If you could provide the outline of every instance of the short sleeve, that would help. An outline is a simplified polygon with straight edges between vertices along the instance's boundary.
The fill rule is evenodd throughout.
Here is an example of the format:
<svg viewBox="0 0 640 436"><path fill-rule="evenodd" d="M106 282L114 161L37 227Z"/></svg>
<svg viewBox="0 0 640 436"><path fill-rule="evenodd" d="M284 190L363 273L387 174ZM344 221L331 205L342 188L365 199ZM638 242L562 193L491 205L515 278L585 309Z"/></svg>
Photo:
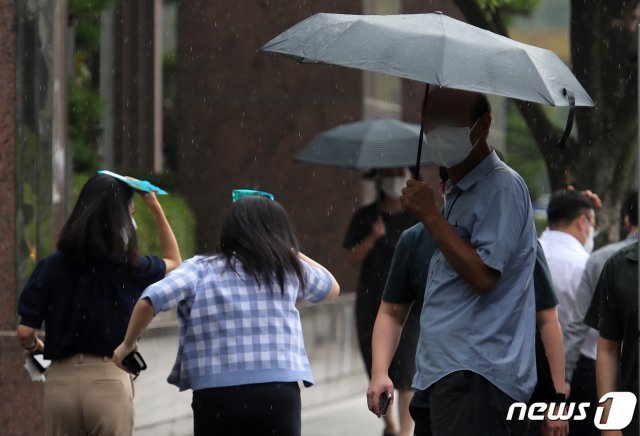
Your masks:
<svg viewBox="0 0 640 436"><path fill-rule="evenodd" d="M624 332L621 325L615 298L613 298L614 291L613 286L614 286L612 278L615 273L614 270L615 263L609 261L605 265L597 285L595 295L598 295L598 309L599 313L598 328L601 337L608 340L621 342L623 338Z"/></svg>
<svg viewBox="0 0 640 436"><path fill-rule="evenodd" d="M152 284L159 281L165 277L166 273L166 264L162 258L155 256L140 256L137 264L131 268L133 279L142 289L146 288Z"/></svg>
<svg viewBox="0 0 640 436"><path fill-rule="evenodd" d="M599 288L596 283L596 286L587 311L583 320L586 325L597 330L599 329L600 309L601 299L600 292L601 292Z"/></svg>
<svg viewBox="0 0 640 436"><path fill-rule="evenodd" d="M373 224L375 220L375 206L366 206L357 211L352 218L346 233L343 243L343 247L346 249L350 249L361 243L371 232Z"/></svg>
<svg viewBox="0 0 640 436"><path fill-rule="evenodd" d="M151 302L155 313L169 310L177 306L181 302L192 298L195 292L200 276L200 270L198 258L191 258L182 263L179 267L163 279L147 287L141 296L141 299L148 298Z"/></svg>
<svg viewBox="0 0 640 436"><path fill-rule="evenodd" d="M527 213L524 202L529 200L517 195L513 190L506 187L496 189L487 199L485 213L478 214L471 233L471 244L476 250L485 265L502 273L505 266L513 254L521 238L521 234L527 221Z"/></svg>
<svg viewBox="0 0 640 436"><path fill-rule="evenodd" d="M333 283L329 273L322 267L313 266L301 260L305 282L305 286L304 291L300 294L300 299L315 303L324 300L332 289Z"/></svg>
<svg viewBox="0 0 640 436"><path fill-rule="evenodd" d="M581 267L576 267L571 271L570 282L571 289L574 290L573 299L575 305L576 303L577 291L581 285L582 279L585 273L586 263Z"/></svg>
<svg viewBox="0 0 640 436"><path fill-rule="evenodd" d="M558 305L559 302L554 288L549 269L548 264L541 245L538 240L536 250L536 260L534 268L534 283L536 306L536 311L540 311L552 308Z"/></svg>
<svg viewBox="0 0 640 436"><path fill-rule="evenodd" d="M21 318L20 324L37 329L41 327L43 321L45 320L48 306L49 290L47 285L46 268L47 259L43 259L37 265L26 284L19 298L18 305L18 313Z"/></svg>
<svg viewBox="0 0 640 436"><path fill-rule="evenodd" d="M591 284L590 277L595 276L598 269L598 262L593 262L593 256L588 262L581 278L580 283L575 292L575 297L573 309L569 314L569 317L563 328L565 353L565 376L567 380L571 379L581 354L580 351L584 343L590 327L584 320L589 305L592 300L595 284Z"/></svg>
<svg viewBox="0 0 640 436"><path fill-rule="evenodd" d="M412 233L405 231L401 235L395 249L382 298L386 302L402 304L410 304L415 300L415 296L411 287L410 270L412 263L411 259L415 242L415 238L412 237Z"/></svg>
<svg viewBox="0 0 640 436"><path fill-rule="evenodd" d="M594 261L596 255L592 255L588 262L580 283L580 286L576 292L577 301L581 301L589 295L592 295L589 299L589 306L586 311L583 320L586 325L597 330L600 317L600 293L598 290L598 280L604 270L604 264L601 269L596 266L598 266Z"/></svg>
<svg viewBox="0 0 640 436"><path fill-rule="evenodd" d="M578 290L576 291L576 295L581 297L588 295L590 300L592 299L596 286L604 265L598 261L595 254L591 256L587 262L583 275L582 275Z"/></svg>

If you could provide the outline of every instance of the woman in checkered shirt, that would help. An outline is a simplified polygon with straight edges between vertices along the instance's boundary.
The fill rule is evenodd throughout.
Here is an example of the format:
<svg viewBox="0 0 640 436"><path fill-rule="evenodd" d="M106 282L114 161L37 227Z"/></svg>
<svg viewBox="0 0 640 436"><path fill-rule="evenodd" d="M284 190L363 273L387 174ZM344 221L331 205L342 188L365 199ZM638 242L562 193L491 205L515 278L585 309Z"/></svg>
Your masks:
<svg viewBox="0 0 640 436"><path fill-rule="evenodd" d="M122 368L122 359L135 348L137 338L158 312L177 308L180 327L179 346L175 365L167 381L182 390L193 389L194 435L300 435L301 422L299 380L309 387L313 382L308 359L304 347L300 316L295 304L300 299L316 302L339 295L339 286L334 277L323 267L300 252L285 210L275 201L259 196L240 198L233 203L223 222L218 254L211 256L197 256L186 261L165 279L147 288L135 306L124 341L114 352L114 361Z"/></svg>

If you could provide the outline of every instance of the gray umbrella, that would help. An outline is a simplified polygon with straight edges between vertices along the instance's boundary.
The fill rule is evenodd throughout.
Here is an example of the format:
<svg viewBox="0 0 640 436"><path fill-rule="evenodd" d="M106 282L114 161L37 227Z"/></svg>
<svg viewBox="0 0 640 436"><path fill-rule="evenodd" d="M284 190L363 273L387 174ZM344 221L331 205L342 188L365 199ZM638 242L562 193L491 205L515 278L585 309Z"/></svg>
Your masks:
<svg viewBox="0 0 640 436"><path fill-rule="evenodd" d="M563 139L568 137L573 122L573 106L594 106L593 101L564 63L551 51L524 44L451 18L440 13L378 16L374 15L322 14L313 16L297 24L263 46L260 50L284 54L301 62L331 64L388 74L427 83L426 99L429 84L514 98L544 104L572 107ZM420 162L423 135L419 135L418 162Z"/></svg>
<svg viewBox="0 0 640 436"><path fill-rule="evenodd" d="M416 124L410 124L392 119L382 119L376 118L342 125L321 133L314 138L295 158L300 162L356 169L391 168L411 167L415 161L415 139L420 133L420 126ZM421 165L432 163L428 155L422 155Z"/></svg>

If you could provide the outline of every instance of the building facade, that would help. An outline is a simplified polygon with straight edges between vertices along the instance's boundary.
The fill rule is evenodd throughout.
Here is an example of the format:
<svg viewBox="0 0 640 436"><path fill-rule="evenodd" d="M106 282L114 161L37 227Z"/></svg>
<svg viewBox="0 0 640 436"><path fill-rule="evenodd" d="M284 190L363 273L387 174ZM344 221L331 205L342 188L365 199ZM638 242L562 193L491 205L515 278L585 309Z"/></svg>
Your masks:
<svg viewBox="0 0 640 436"><path fill-rule="evenodd" d="M177 91L176 146L168 166L176 168L179 192L188 200L198 220L197 236L199 252L213 252L216 248L219 229L234 188L259 188L272 192L288 210L304 251L334 271L345 292L354 291L358 271L345 265L342 240L352 214L372 199L363 188L361 173L296 164L293 157L315 134L338 125L378 115L419 123L424 84L332 66L300 65L286 58L256 51L261 45L297 22L317 12L362 13L413 13L439 10L461 19L450 1L396 0L374 0L277 2L262 0L219 2L199 1L177 1ZM0 394L12 404L0 407L0 434L42 434L42 384L31 382L22 367L25 359L15 337L17 297L36 262L54 250L56 235L70 210L71 151L68 147L66 90L72 37L66 0L0 0L0 193L0 335ZM100 89L108 107L99 145L104 165L156 173L166 167L163 152L161 72L159 65L162 17L157 14L163 2L148 0L137 2L117 1L103 16ZM436 187L437 174L431 167L424 172L426 179Z"/></svg>

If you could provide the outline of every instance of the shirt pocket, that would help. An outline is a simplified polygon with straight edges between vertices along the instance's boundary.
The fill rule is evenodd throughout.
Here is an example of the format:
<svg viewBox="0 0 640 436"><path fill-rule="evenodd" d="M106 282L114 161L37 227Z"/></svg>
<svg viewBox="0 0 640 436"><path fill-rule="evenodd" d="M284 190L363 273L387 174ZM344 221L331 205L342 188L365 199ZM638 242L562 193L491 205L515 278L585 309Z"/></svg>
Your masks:
<svg viewBox="0 0 640 436"><path fill-rule="evenodd" d="M448 279L453 279L458 277L458 274L448 261L444 258L441 263L441 270L444 276Z"/></svg>
<svg viewBox="0 0 640 436"><path fill-rule="evenodd" d="M431 266L429 273L429 284L435 279L438 283L442 283L443 279L448 280L457 276L457 273L450 264L444 255L441 251L439 251Z"/></svg>
<svg viewBox="0 0 640 436"><path fill-rule="evenodd" d="M457 222L453 224L452 225L452 226L457 235L462 239L465 243L470 244L471 237L471 233L469 232L465 226L461 225Z"/></svg>

